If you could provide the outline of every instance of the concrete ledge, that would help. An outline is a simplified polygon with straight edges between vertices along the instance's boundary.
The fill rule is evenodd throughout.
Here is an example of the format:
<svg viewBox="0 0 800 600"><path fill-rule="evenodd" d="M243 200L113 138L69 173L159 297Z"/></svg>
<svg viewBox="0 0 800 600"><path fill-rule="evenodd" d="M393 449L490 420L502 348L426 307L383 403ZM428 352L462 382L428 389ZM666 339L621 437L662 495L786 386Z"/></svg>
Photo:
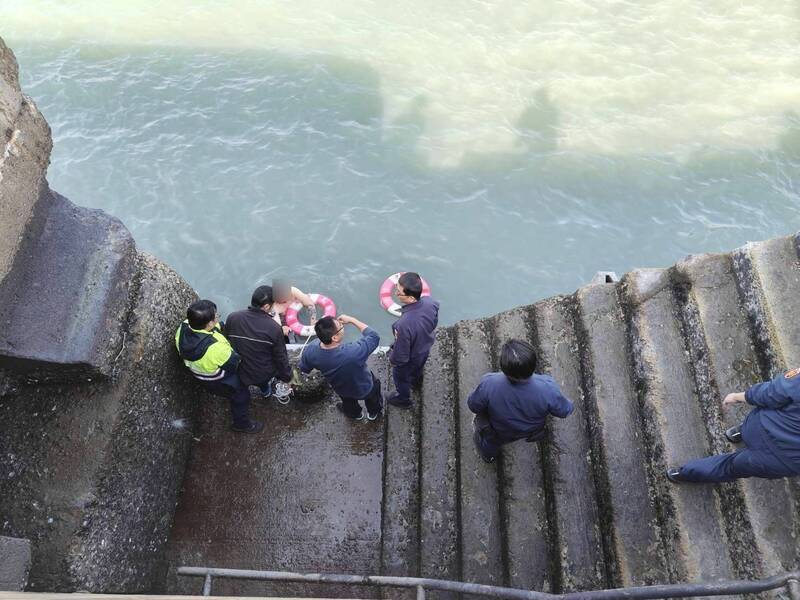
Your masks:
<svg viewBox="0 0 800 600"><path fill-rule="evenodd" d="M122 349L124 337L123 323L130 306L131 283L134 278L136 249L132 237L120 221L100 211L77 207L62 196L45 190L37 211L38 227L28 227L25 241L16 256L13 268L0 287L0 324L4 334L0 340L0 367L27 374L38 380L71 380L111 376Z"/></svg>
<svg viewBox="0 0 800 600"><path fill-rule="evenodd" d="M29 540L25 539L6 537L0 536L0 590L7 591L21 591L26 587L31 564L31 545Z"/></svg>

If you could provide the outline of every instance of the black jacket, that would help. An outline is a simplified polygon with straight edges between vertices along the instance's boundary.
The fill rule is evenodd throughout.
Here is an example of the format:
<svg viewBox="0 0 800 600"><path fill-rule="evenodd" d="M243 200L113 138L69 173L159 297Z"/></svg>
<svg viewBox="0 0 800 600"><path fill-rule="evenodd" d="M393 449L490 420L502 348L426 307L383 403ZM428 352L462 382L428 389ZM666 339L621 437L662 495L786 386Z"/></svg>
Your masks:
<svg viewBox="0 0 800 600"><path fill-rule="evenodd" d="M271 316L259 309L252 307L232 313L228 316L225 326L224 334L241 358L239 369L239 377L245 385L262 385L274 377L286 382L290 382L292 374L289 362L282 329Z"/></svg>

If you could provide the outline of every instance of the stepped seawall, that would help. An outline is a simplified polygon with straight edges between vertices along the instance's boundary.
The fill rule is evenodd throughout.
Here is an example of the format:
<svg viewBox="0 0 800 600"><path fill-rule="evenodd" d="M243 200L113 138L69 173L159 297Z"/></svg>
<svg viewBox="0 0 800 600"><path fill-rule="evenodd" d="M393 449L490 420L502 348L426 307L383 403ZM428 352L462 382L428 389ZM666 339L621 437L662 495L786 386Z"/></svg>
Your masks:
<svg viewBox="0 0 800 600"><path fill-rule="evenodd" d="M742 418L748 408L722 413L719 398L800 364L800 238L796 235L750 244L726 253L690 256L668 268L633 270L617 282L597 283L492 316L440 328L412 411L390 410L376 423L348 423L334 410L334 394L316 377L305 380L289 406L254 398L253 414L267 425L258 437L229 433L226 403L203 394L181 366L172 345L173 330L196 293L170 267L139 251L124 225L101 211L82 208L50 190L45 177L53 142L46 121L20 89L14 54L0 41L0 465L0 536L30 540L30 591L157 592L199 593L201 582L174 575L179 565L434 577L557 592L657 583L753 578L797 568L800 549L800 486L796 480L748 480L715 486L672 486L663 478L664 467L729 448L721 433ZM499 347L509 338L527 339L538 349L542 372L552 375L577 407L572 417L551 422L542 441L507 445L496 464L485 464L473 449L471 418L464 401L484 373L498 368ZM413 597L397 591L220 580L214 593L251 596L271 593L360 597ZM370 360L388 393L389 367L381 351Z"/></svg>

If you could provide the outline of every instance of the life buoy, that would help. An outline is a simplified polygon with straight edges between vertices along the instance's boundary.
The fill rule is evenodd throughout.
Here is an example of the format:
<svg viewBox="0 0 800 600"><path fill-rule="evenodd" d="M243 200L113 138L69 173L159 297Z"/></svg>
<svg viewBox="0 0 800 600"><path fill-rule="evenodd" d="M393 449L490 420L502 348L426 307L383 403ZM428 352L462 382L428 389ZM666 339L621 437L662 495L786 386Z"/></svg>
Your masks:
<svg viewBox="0 0 800 600"><path fill-rule="evenodd" d="M286 324L295 334L306 337L310 337L315 335L314 327L310 325L304 325L298 319L298 313L303 307L302 303L295 301L288 306L285 313ZM333 301L324 295L312 293L309 296L315 304L321 307L324 312L323 316L327 316L336 317L336 307Z"/></svg>
<svg viewBox="0 0 800 600"><path fill-rule="evenodd" d="M399 279L403 272L398 272L388 277L381 286L379 296L382 307L394 316L399 317L401 313L401 305L394 301L393 295L395 287ZM430 287L423 277L421 278L423 287L421 296L431 296Z"/></svg>

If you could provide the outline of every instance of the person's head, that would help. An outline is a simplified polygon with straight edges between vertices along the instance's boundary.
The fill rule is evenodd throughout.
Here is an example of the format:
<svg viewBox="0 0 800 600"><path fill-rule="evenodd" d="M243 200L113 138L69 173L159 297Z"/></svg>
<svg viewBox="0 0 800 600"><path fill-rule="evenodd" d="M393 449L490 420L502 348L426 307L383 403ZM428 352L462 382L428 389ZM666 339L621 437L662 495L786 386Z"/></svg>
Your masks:
<svg viewBox="0 0 800 600"><path fill-rule="evenodd" d="M333 317L329 316L325 316L316 321L314 326L315 332L321 343L328 345L339 342L343 337L343 331L344 327L342 323Z"/></svg>
<svg viewBox="0 0 800 600"><path fill-rule="evenodd" d="M191 328L196 330L209 329L216 323L218 317L216 304L209 300L203 299L195 302L190 305L187 310L187 319Z"/></svg>
<svg viewBox="0 0 800 600"><path fill-rule="evenodd" d="M288 302L292 299L291 288L288 282L278 279L273 279L272 286L272 290L274 302L279 303L284 303Z"/></svg>
<svg viewBox="0 0 800 600"><path fill-rule="evenodd" d="M534 348L527 342L521 340L513 339L506 342L501 349L500 364L501 370L511 381L522 381L526 380L532 376L537 366L537 358Z"/></svg>
<svg viewBox="0 0 800 600"><path fill-rule="evenodd" d="M418 301L421 297L423 286L421 277L416 272L406 272L401 275L396 286L396 292L400 301L405 304L412 302Z"/></svg>
<svg viewBox="0 0 800 600"><path fill-rule="evenodd" d="M274 303L273 294L273 287L266 285L261 285L254 290L251 299L251 306L260 309L268 308Z"/></svg>

